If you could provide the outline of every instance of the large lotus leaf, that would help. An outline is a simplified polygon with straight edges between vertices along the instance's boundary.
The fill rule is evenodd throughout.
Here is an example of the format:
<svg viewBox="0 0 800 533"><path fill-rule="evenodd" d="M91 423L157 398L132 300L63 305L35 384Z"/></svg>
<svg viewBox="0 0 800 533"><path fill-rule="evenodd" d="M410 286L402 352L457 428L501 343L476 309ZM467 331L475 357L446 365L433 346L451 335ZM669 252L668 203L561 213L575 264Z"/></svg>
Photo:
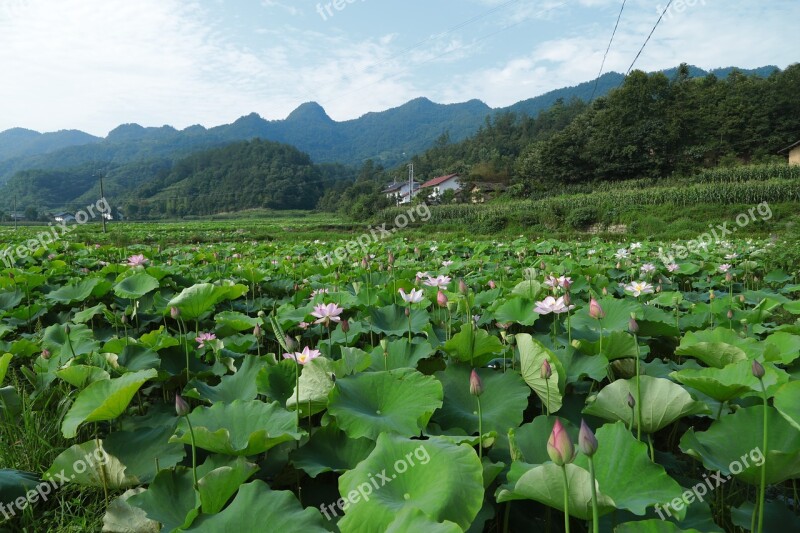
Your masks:
<svg viewBox="0 0 800 533"><path fill-rule="evenodd" d="M375 446L375 442L365 438L351 439L342 431L331 424L318 429L313 433L309 441L302 447L291 454L294 465L313 477L326 472L344 472L354 468L371 453Z"/></svg>
<svg viewBox="0 0 800 533"><path fill-rule="evenodd" d="M100 282L100 278L87 278L73 285L65 285L45 295L45 298L56 303L69 304L73 302L84 301L88 299L96 285Z"/></svg>
<svg viewBox="0 0 800 533"><path fill-rule="evenodd" d="M534 500L564 512L564 476L562 468L551 462L535 466L514 461L508 474L508 484L501 486L497 493L497 499L499 503L515 500ZM588 471L574 464L565 464L568 482L569 512L571 516L584 520L590 520L592 515L591 477ZM601 517L616 510L613 500L597 489L598 513Z"/></svg>
<svg viewBox="0 0 800 533"><path fill-rule="evenodd" d="M21 302L25 295L25 293L18 289L11 291L4 291L0 292L0 311L7 311L13 309Z"/></svg>
<svg viewBox="0 0 800 533"><path fill-rule="evenodd" d="M697 414L709 414L710 410L704 403L695 401L684 387L666 379L640 375L642 430L646 433L654 433L682 417ZM636 378L626 380L618 380L603 388L598 394L595 400L582 411L589 414L613 421L631 422L632 410L627 403L628 393L636 397ZM638 423L634 420L633 427L638 427Z"/></svg>
<svg viewBox="0 0 800 533"><path fill-rule="evenodd" d="M313 415L326 409L328 405L328 399L335 382L333 378L335 374L336 366L334 362L324 357L319 357L303 366L299 381L299 406L301 415L306 416ZM297 409L297 391L293 386L293 391L286 403L286 408L292 410Z"/></svg>
<svg viewBox="0 0 800 533"><path fill-rule="evenodd" d="M748 359L727 365L721 369L712 367L697 369L687 369L671 373L670 377L718 401L728 401L749 392L762 392L761 382L752 374L752 362ZM771 364L765 364L764 386L769 387L788 382L789 376L784 371Z"/></svg>
<svg viewBox="0 0 800 533"><path fill-rule="evenodd" d="M105 451L102 440L97 439L74 445L57 456L52 465L43 476L44 479L52 479L55 483L60 484L66 480L79 485L91 487L105 487L113 490L141 485L142 481L137 477L127 472L124 464L118 459Z"/></svg>
<svg viewBox="0 0 800 533"><path fill-rule="evenodd" d="M447 353L457 360L471 364L473 366L482 366L486 364L494 358L504 350L504 346L498 337L491 335L485 330L475 328L471 330L471 326L464 324L458 334L453 335L451 339L446 342L443 348Z"/></svg>
<svg viewBox="0 0 800 533"><path fill-rule="evenodd" d="M541 289L541 283L530 278L517 284L512 290L512 294L520 296L529 300L532 302L536 300ZM533 307L531 304L531 312Z"/></svg>
<svg viewBox="0 0 800 533"><path fill-rule="evenodd" d="M612 331L627 331L631 313L635 313L640 317L642 305L633 300L627 299L616 299L610 296L599 300L600 305L605 313L605 317L601 320L596 320L589 315L589 304L585 305L575 313L571 320L571 326L576 329L585 329L599 332L602 327L604 335Z"/></svg>
<svg viewBox="0 0 800 533"><path fill-rule="evenodd" d="M763 531L768 532L781 532L800 531L800 517L792 511L791 506L784 503L777 499L772 501L766 499L764 509L764 516ZM750 531L753 515L756 511L754 502L745 501L738 507L731 507L731 521L734 526L737 526L744 531Z"/></svg>
<svg viewBox="0 0 800 533"><path fill-rule="evenodd" d="M147 490L143 488L137 488L128 490L110 503L103 518L103 533L159 533L161 530L161 525L157 522L148 518L146 513L141 509L130 505L127 500L132 496Z"/></svg>
<svg viewBox="0 0 800 533"><path fill-rule="evenodd" d="M143 384L150 379L157 377L157 370L151 369L126 374L119 378L94 382L81 391L65 416L62 423L62 434L67 438L74 438L80 425L86 422L113 420L122 414L126 409L132 398Z"/></svg>
<svg viewBox="0 0 800 533"><path fill-rule="evenodd" d="M183 459L186 454L183 444L169 443L169 438L173 433L178 419L173 417L173 423L156 427L140 428L133 431L119 431L109 434L103 442L103 446L107 453L120 461L125 467L125 476L134 476L144 483L149 483L157 473L157 466L161 469L173 467Z"/></svg>
<svg viewBox="0 0 800 533"><path fill-rule="evenodd" d="M201 504L200 495L193 489L193 475L191 469L183 467L161 470L146 491L132 496L128 499L129 505L143 509L148 518L163 524L162 532L167 533L180 529L184 529L191 525L198 515Z"/></svg>
<svg viewBox="0 0 800 533"><path fill-rule="evenodd" d="M375 332L387 335L401 336L408 335L409 323L409 319L405 314L407 307L402 307L398 305L390 305L380 308L370 308L371 327ZM419 309L412 309L410 315L411 321L410 325L412 333L421 333L430 321L427 311Z"/></svg>
<svg viewBox="0 0 800 533"><path fill-rule="evenodd" d="M429 357L435 353L434 349L426 339L418 337L412 339L411 348L409 349L408 338L400 338L388 341L387 352L385 355L383 349L380 345L376 346L369 355L370 364L369 368L376 371L403 368L416 368L419 361Z"/></svg>
<svg viewBox="0 0 800 533"><path fill-rule="evenodd" d="M796 335L786 332L777 332L768 336L764 342L775 345L778 349L778 357L774 360L786 365L790 364L800 357L800 335Z"/></svg>
<svg viewBox="0 0 800 533"><path fill-rule="evenodd" d="M387 527L384 533L406 533L412 531L416 531L428 533L460 533L464 531L458 524L449 521L437 522L433 520L418 508L410 507L403 507L396 517Z"/></svg>
<svg viewBox="0 0 800 533"><path fill-rule="evenodd" d="M59 370L55 373L58 377L76 388L81 389L96 381L110 380L110 376L107 371L95 366L87 365L70 365Z"/></svg>
<svg viewBox="0 0 800 533"><path fill-rule="evenodd" d="M708 366L720 368L732 363L747 359L748 355L752 358L763 354L764 348L758 346L758 342L753 338L743 339L733 331L727 328L718 328L713 330L704 330L693 332L688 332L681 340L680 346L676 349L675 354L681 356L688 356L697 358Z"/></svg>
<svg viewBox="0 0 800 533"><path fill-rule="evenodd" d="M117 365L131 371L145 370L152 368L159 368L161 363L158 353L146 347L133 344L129 344L122 349L117 360Z"/></svg>
<svg viewBox="0 0 800 533"><path fill-rule="evenodd" d="M516 445L516 450L522 457L516 460L532 465L542 464L551 460L548 455L546 445L556 420L559 419L570 437L573 443L578 443L579 430L569 420L553 415L549 416L541 415L534 418L532 422L524 424L514 430L514 441ZM506 437L502 437L490 452L493 458L508 461L510 457L510 446ZM499 456L502 452L505 456Z"/></svg>
<svg viewBox="0 0 800 533"><path fill-rule="evenodd" d="M296 363L288 359L283 359L275 365L271 365L261 368L256 378L257 391L267 397L269 401L276 401L285 406L288 399L293 393L296 381Z"/></svg>
<svg viewBox="0 0 800 533"><path fill-rule="evenodd" d="M483 424L482 429L484 433L494 431L504 435L509 429L519 426L523 419L523 413L527 407L530 389L516 372L509 371L505 373L484 368L476 370L482 381L484 391L480 398ZM470 392L470 367L458 365L451 365L444 371L436 373L436 377L442 382L444 389L444 402L442 408L436 411L432 419L440 425L442 429L459 428L470 434L478 433L478 422L477 399Z"/></svg>
<svg viewBox="0 0 800 533"><path fill-rule="evenodd" d="M35 489L39 482L39 478L36 474L12 469L0 469L0 503L8 504L20 497L24 497L29 490Z"/></svg>
<svg viewBox="0 0 800 533"><path fill-rule="evenodd" d="M225 505L243 483L253 475L259 469L256 465L247 461L242 457L233 458L224 456L212 455L198 469L198 488L200 495L202 512L206 514L214 514L220 512Z"/></svg>
<svg viewBox="0 0 800 533"><path fill-rule="evenodd" d="M370 533L376 531L385 531L401 511L408 508L420 510L434 522L453 521L464 530L468 528L481 508L484 496L482 467L478 456L470 447L453 444L437 436L425 441L412 440L382 433L378 438L376 447L371 454L354 469L339 477L339 493L347 499L344 516L338 525L342 531Z"/></svg>
<svg viewBox="0 0 800 533"><path fill-rule="evenodd" d="M363 373L337 380L336 385L330 395L328 413L337 419L339 427L352 438L366 437L375 440L383 432L408 436L419 435L430 419L433 412L442 406L443 394L442 383L432 376L426 376L412 369L403 368L391 371Z"/></svg>
<svg viewBox="0 0 800 533"><path fill-rule="evenodd" d="M175 307L179 309L184 320L197 319L205 313L212 310L216 304L229 296L229 287L218 286L210 283L200 283L184 289L180 294L172 299L166 306L167 308Z"/></svg>
<svg viewBox="0 0 800 533"><path fill-rule="evenodd" d="M100 344L94 337L93 331L84 324L79 324L71 326L69 337L67 337L64 326L60 324L53 324L45 329L42 341L42 346L51 352L51 357L50 361L58 361L62 364L70 357L96 352L100 349Z"/></svg>
<svg viewBox="0 0 800 533"><path fill-rule="evenodd" d="M223 311L215 315L214 320L219 326L226 327L238 332L243 331L253 330L257 324L263 322L258 318L251 317L242 313L231 311Z"/></svg>
<svg viewBox="0 0 800 533"><path fill-rule="evenodd" d="M766 456L766 484L774 484L800 476L800 431L783 418L777 410L770 407L767 411L768 433L768 452L763 454L763 406L754 406L737 410L734 414L723 417L712 424L707 431L696 433L692 427L681 438L680 447L683 452L701 461L707 470L720 472L726 475L734 475L740 480L753 485L760 483L760 465Z"/></svg>
<svg viewBox="0 0 800 533"><path fill-rule="evenodd" d="M609 334L604 331L602 341L602 354L600 338L594 342L583 340L580 341L580 351L587 354L600 354L610 361L623 358L635 358L637 354L636 344L633 336L625 332L619 331L611 331ZM650 350L645 346L640 346L639 353L643 358Z"/></svg>
<svg viewBox="0 0 800 533"><path fill-rule="evenodd" d="M609 362L603 355L586 355L576 350L570 345L566 349L558 350L555 354L561 362L566 371L566 385L579 382L588 377L596 381L603 381L608 375L608 368Z"/></svg>
<svg viewBox="0 0 800 533"><path fill-rule="evenodd" d="M596 479L601 492L613 500L617 508L628 510L637 515L644 515L648 507L667 502L681 495L683 491L682 487L666 473L662 466L650 460L647 445L637 440L621 421L614 424L606 424L597 430L598 449L594 457ZM584 454L578 454L574 464L588 470L589 466L588 459Z"/></svg>
<svg viewBox="0 0 800 533"><path fill-rule="evenodd" d="M87 321L91 320L95 316L103 314L107 309L106 304L101 303L91 307L78 312L73 316L72 321L77 324L89 322Z"/></svg>
<svg viewBox="0 0 800 533"><path fill-rule="evenodd" d="M252 532L261 531L280 532L327 533L323 525L323 520L318 510L311 508L304 509L295 496L290 491L273 491L262 481L257 480L241 486L236 496L229 506L219 513L212 515L204 514L184 531L197 533L218 532Z"/></svg>
<svg viewBox="0 0 800 533"><path fill-rule="evenodd" d="M143 271L139 271L124 279L114 286L114 291L116 295L122 298L132 299L138 299L159 287L159 281L155 278Z"/></svg>
<svg viewBox="0 0 800 533"><path fill-rule="evenodd" d="M494 312L496 321L502 323L516 323L527 326L531 326L538 319L539 315L532 310L534 306L529 299L521 298L511 298L497 308Z"/></svg>
<svg viewBox="0 0 800 533"><path fill-rule="evenodd" d="M269 404L258 401L245 401L237 400L230 403L216 403L209 407L200 407L194 410L188 416L193 426L197 446L214 453L238 456L248 456L262 453L283 442L300 439L303 433L298 431L296 425L296 416L282 407L276 402ZM170 442L192 443L187 421L182 417L175 435L170 438Z"/></svg>
<svg viewBox="0 0 800 533"><path fill-rule="evenodd" d="M626 522L615 527L614 533L703 533L695 529L682 529L672 522L658 519L651 519L640 521Z"/></svg>
<svg viewBox="0 0 800 533"><path fill-rule="evenodd" d="M536 393L551 413L557 412L562 406L563 391L566 383L566 374L560 361L553 353L540 342L527 334L519 334L515 336L520 355L520 371L524 380ZM541 374L542 365L546 359L550 365L552 374L549 379L544 379Z"/></svg>
<svg viewBox="0 0 800 533"><path fill-rule="evenodd" d="M338 368L336 373L341 376L349 375L358 372L364 371L369 368L372 362L372 356L368 353L358 348L352 347L341 347L341 359L337 361ZM407 354L407 343L405 346ZM383 358L383 353L380 357Z"/></svg>
<svg viewBox="0 0 800 533"><path fill-rule="evenodd" d="M800 431L800 381L793 381L782 386L776 393L774 397L774 406L789 423Z"/></svg>
<svg viewBox="0 0 800 533"><path fill-rule="evenodd" d="M258 393L257 378L262 369L268 366L266 358L259 358L251 355L244 358L242 365L235 374L223 376L218 385L210 386L204 381L196 379L189 383L185 391L185 397L207 400L213 403L218 402L224 402L229 403L235 400L242 400L247 401L255 399Z"/></svg>

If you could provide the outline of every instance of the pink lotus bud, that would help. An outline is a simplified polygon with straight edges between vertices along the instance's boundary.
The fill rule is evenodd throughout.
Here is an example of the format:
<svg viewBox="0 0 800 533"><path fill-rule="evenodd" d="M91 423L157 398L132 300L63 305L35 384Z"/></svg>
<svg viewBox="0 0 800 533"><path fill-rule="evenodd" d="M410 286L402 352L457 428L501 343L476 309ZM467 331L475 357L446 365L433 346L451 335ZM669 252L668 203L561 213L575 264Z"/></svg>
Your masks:
<svg viewBox="0 0 800 533"><path fill-rule="evenodd" d="M761 363L754 359L752 363L752 373L756 378L760 380L764 377L765 373L765 369Z"/></svg>
<svg viewBox="0 0 800 533"><path fill-rule="evenodd" d="M388 256L387 261L390 266L394 264L395 258L394 254L390 251L388 254Z"/></svg>
<svg viewBox="0 0 800 533"><path fill-rule="evenodd" d="M262 330L259 324L256 324L253 330L253 335L257 338L259 338L263 335Z"/></svg>
<svg viewBox="0 0 800 533"><path fill-rule="evenodd" d="M639 330L639 326L635 318L635 314L631 314L631 319L630 317L628 328L631 333L636 334L637 334Z"/></svg>
<svg viewBox="0 0 800 533"><path fill-rule="evenodd" d="M585 422L584 420L581 420L581 425L578 442L581 452L590 457L596 453L598 446L598 442L594 434Z"/></svg>
<svg viewBox="0 0 800 533"><path fill-rule="evenodd" d="M492 280L491 279L488 283L489 288L491 289L495 289L496 287L496 283Z"/></svg>
<svg viewBox="0 0 800 533"><path fill-rule="evenodd" d="M552 370L551 366L547 360L545 359L542 364L540 374L541 378L546 380L550 379L550 378L552 374Z"/></svg>
<svg viewBox="0 0 800 533"><path fill-rule="evenodd" d="M366 258L363 258L361 262L361 267L365 269L369 268L368 267L368 263Z"/></svg>
<svg viewBox="0 0 800 533"><path fill-rule="evenodd" d="M405 308L405 313L406 317L409 317L410 315L410 308L408 307Z"/></svg>
<svg viewBox="0 0 800 533"><path fill-rule="evenodd" d="M468 288L466 284L463 279L464 278L460 278L458 284L458 289L461 294L466 295L468 291Z"/></svg>
<svg viewBox="0 0 800 533"><path fill-rule="evenodd" d="M43 349L41 353L41 357L46 360L47 360L50 358L51 354L49 350L45 349Z"/></svg>
<svg viewBox="0 0 800 533"><path fill-rule="evenodd" d="M729 272L727 272L725 278L726 282L730 283L732 280L732 274Z"/></svg>
<svg viewBox="0 0 800 533"><path fill-rule="evenodd" d="M627 405L632 409L635 407L636 403L635 399L634 398L630 392L629 392L627 396Z"/></svg>
<svg viewBox="0 0 800 533"><path fill-rule="evenodd" d="M605 317L605 314L602 308L595 298L590 298L589 315L595 319L601 319Z"/></svg>
<svg viewBox="0 0 800 533"><path fill-rule="evenodd" d="M734 314L733 310L731 309L729 309L727 313L727 317L730 321L733 318Z"/></svg>
<svg viewBox="0 0 800 533"><path fill-rule="evenodd" d="M177 320L180 316L180 312L179 308L173 306L173 307L170 308L170 314L171 318Z"/></svg>
<svg viewBox="0 0 800 533"><path fill-rule="evenodd" d="M571 297L569 292L566 292L563 297L564 304L568 307L571 303Z"/></svg>
<svg viewBox="0 0 800 533"><path fill-rule="evenodd" d="M178 394L176 394L175 399L175 406L176 412L178 416L187 416L190 412L190 407L186 401Z"/></svg>
<svg viewBox="0 0 800 533"><path fill-rule="evenodd" d="M474 396L479 396L483 393L483 389L482 382L480 378L475 369L473 369L470 375L470 393Z"/></svg>
<svg viewBox="0 0 800 533"><path fill-rule="evenodd" d="M603 287L602 289L602 293L605 297L606 296L608 295L608 291L606 287Z"/></svg>
<svg viewBox="0 0 800 533"><path fill-rule="evenodd" d="M550 458L556 465L561 466L572 462L575 455L575 450L570 438L560 420L557 418L547 443L547 451Z"/></svg>
<svg viewBox="0 0 800 533"><path fill-rule="evenodd" d="M347 333L350 331L350 327L349 322L346 318L341 321L341 328L343 332L343 333Z"/></svg>
<svg viewBox="0 0 800 533"><path fill-rule="evenodd" d="M448 299L446 295L440 289L437 293L437 297L436 300L438 305L443 308L447 306L448 302Z"/></svg>

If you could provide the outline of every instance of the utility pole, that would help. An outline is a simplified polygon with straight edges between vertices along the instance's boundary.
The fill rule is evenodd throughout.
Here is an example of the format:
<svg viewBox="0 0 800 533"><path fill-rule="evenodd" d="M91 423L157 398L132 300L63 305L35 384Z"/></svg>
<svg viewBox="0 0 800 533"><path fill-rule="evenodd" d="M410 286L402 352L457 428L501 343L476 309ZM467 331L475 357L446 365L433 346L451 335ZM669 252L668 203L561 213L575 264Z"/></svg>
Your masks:
<svg viewBox="0 0 800 533"><path fill-rule="evenodd" d="M409 171L409 202L410 204L413 200L413 195L414 189L413 191L414 169L414 165L415 164L411 163L408 165Z"/></svg>
<svg viewBox="0 0 800 533"><path fill-rule="evenodd" d="M101 199L109 207L108 211L111 212L110 206L107 202L104 197L103 177L103 173L101 171L100 176L100 185ZM106 233L106 213L101 213L102 225L103 233Z"/></svg>
<svg viewBox="0 0 800 533"><path fill-rule="evenodd" d="M12 215L14 220L14 229L16 232L17 226L17 196L15 194L14 198L13 209Z"/></svg>

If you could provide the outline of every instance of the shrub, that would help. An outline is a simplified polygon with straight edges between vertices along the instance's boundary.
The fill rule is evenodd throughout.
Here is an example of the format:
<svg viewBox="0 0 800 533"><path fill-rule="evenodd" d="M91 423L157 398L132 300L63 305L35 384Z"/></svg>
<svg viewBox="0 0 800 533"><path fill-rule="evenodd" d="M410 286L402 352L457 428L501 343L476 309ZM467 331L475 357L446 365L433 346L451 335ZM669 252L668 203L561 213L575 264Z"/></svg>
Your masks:
<svg viewBox="0 0 800 533"><path fill-rule="evenodd" d="M565 222L573 229L578 230L583 230L597 222L598 216L597 208L592 207L582 207L573 210L566 218Z"/></svg>

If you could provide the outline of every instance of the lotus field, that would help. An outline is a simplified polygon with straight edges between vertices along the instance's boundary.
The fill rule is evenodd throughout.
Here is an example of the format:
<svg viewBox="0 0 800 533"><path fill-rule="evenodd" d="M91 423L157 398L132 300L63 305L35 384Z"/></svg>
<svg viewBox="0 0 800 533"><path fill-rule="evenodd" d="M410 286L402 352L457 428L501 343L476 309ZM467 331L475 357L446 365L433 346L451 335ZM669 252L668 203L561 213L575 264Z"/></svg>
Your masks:
<svg viewBox="0 0 800 533"><path fill-rule="evenodd" d="M102 531L449 532L609 531L632 532L799 531L797 479L800 473L800 309L797 265L782 259L781 243L741 240L710 245L683 261L660 263L659 244L515 240L510 242L404 240L395 236L332 265L318 259L341 245L336 242L233 242L165 247L68 243L17 262L0 276L0 403L4 457L24 457L29 443L20 437L22 421L55 418L62 443L45 465L0 464L1 521L32 523L67 493L78 499L92 493L103 502Z"/></svg>

